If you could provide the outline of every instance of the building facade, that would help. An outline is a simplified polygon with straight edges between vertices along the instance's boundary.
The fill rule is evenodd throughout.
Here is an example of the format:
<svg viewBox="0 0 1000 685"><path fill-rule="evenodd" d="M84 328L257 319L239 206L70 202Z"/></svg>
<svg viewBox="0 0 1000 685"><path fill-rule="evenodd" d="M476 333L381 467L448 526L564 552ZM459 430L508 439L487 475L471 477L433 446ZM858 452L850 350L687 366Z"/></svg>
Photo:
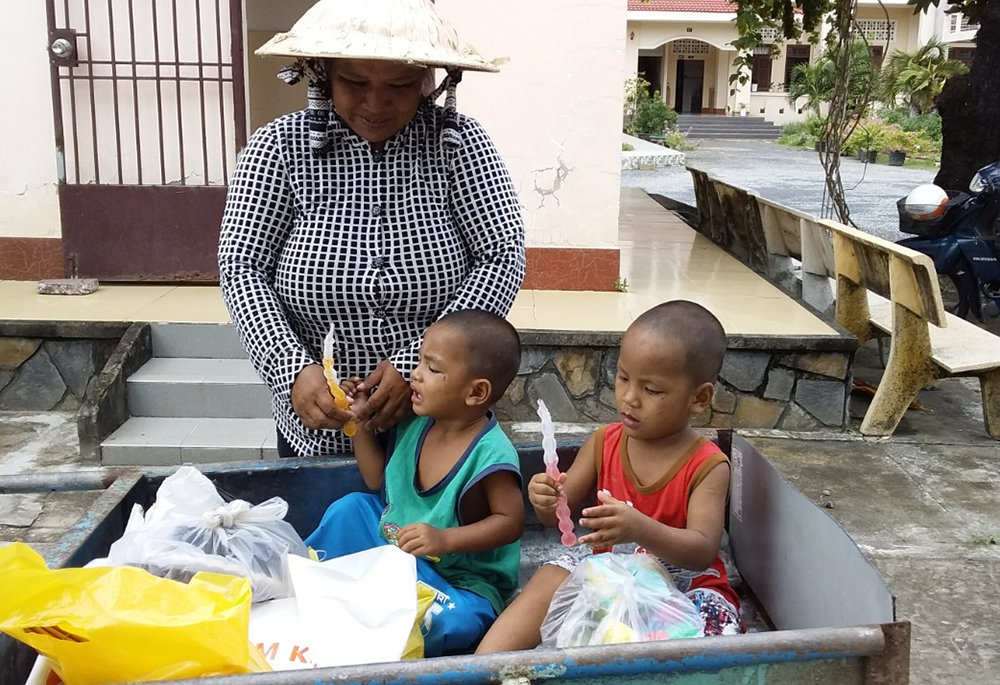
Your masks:
<svg viewBox="0 0 1000 685"><path fill-rule="evenodd" d="M5 80L0 129L0 279L30 280L77 275L124 281L213 281L217 276L215 250L227 183L239 151L257 127L279 115L305 107L304 86L288 87L274 76L287 61L256 57L252 52L275 32L289 29L313 0L110 0L100 3L83 0L1 1L0 6L0 60L17 67L17 77ZM524 208L528 250L527 287L578 290L613 290L619 271L617 229L620 186L623 61L626 8L620 0L598 0L582 7L572 0L515 0L494 4L436 0L438 9L486 58L507 58L499 74L469 74L458 89L459 110L483 122L508 164ZM563 21L572 12L572 28Z"/></svg>
<svg viewBox="0 0 1000 685"><path fill-rule="evenodd" d="M631 76L642 74L677 112L721 115L738 113L744 107L750 114L780 124L804 118L803 101L789 103L785 94L795 65L816 61L823 45L811 43L806 36L794 42L783 42L776 30L764 31L765 44L757 48L746 84L730 82L737 69L732 65L738 53L732 44L738 37L734 4L728 0L628 0L628 14L625 71ZM858 0L857 23L871 46L873 57L879 63L894 50L913 51L935 36L949 45L949 56L971 63L975 33L979 29L960 14L945 14L946 6L916 15L905 0Z"/></svg>

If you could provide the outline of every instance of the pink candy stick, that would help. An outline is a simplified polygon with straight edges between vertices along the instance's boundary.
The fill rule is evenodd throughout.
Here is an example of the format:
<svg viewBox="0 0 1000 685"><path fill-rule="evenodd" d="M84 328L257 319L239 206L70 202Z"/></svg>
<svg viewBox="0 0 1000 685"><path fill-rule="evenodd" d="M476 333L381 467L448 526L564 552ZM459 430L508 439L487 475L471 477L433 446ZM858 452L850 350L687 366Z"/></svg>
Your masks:
<svg viewBox="0 0 1000 685"><path fill-rule="evenodd" d="M554 426L549 412L543 401L538 399L538 413L541 423L543 455L547 475L558 482L560 474L556 446ZM574 525L571 519L571 513L567 504L565 494L560 492L557 503L556 512L558 527L562 534L561 539L562 544L567 547L575 545L577 541L574 531Z"/></svg>

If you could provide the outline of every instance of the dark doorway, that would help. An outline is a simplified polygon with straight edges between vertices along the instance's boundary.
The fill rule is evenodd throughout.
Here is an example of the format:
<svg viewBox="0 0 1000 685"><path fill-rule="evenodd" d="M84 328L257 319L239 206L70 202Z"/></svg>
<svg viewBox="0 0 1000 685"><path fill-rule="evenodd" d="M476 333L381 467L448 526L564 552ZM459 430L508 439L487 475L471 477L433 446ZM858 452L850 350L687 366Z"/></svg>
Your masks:
<svg viewBox="0 0 1000 685"><path fill-rule="evenodd" d="M640 56L638 59L638 73L650 83L650 92L662 90L662 57L646 57Z"/></svg>
<svg viewBox="0 0 1000 685"><path fill-rule="evenodd" d="M678 113L701 113L702 105L704 74L704 60L677 60L676 89L674 107Z"/></svg>

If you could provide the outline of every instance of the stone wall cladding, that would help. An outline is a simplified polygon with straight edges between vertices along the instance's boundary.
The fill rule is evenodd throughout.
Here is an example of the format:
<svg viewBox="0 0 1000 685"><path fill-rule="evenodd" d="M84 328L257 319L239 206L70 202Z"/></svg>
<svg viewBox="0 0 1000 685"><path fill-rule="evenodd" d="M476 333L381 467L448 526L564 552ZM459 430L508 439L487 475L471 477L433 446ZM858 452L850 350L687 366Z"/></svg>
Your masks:
<svg viewBox="0 0 1000 685"><path fill-rule="evenodd" d="M83 404L98 375L111 355L124 329L121 325L32 322L1 322L0 327L0 410L13 411L49 411L56 410L75 411Z"/></svg>
<svg viewBox="0 0 1000 685"><path fill-rule="evenodd" d="M764 341L731 340L711 408L693 420L694 426L717 428L759 428L801 431L846 430L856 342L846 338L839 343L827 341L819 346L827 349L769 349L766 343L775 344L775 339ZM595 341L588 345L564 346L536 344L526 339L521 368L517 378L494 409L501 421L526 422L537 421L537 400L544 400L555 422L615 422L618 418L614 397L614 385L618 356L618 341Z"/></svg>

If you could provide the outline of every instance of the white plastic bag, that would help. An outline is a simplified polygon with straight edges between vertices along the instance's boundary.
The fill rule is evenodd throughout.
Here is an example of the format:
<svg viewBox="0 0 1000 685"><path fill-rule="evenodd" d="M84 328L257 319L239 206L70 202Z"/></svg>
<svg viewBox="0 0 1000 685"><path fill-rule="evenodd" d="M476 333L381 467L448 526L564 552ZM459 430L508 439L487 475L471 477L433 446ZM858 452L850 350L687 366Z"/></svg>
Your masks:
<svg viewBox="0 0 1000 685"><path fill-rule="evenodd" d="M542 647L566 647L650 641L702 636L704 629L704 622L692 601L677 589L658 560L650 555L605 553L587 556L557 589L541 627Z"/></svg>
<svg viewBox="0 0 1000 685"><path fill-rule="evenodd" d="M161 483L155 502L144 515L140 506L134 507L123 537L112 544L108 557L108 564L139 566L158 576L186 582L200 570L247 577L251 582L254 602L292 596L287 555L307 556L307 550L301 538L290 524L283 520L288 508L285 500L275 497L255 506L241 500L226 503L208 478L191 466L183 466Z"/></svg>
<svg viewBox="0 0 1000 685"><path fill-rule="evenodd" d="M249 631L250 638L275 670L282 670L375 663L398 660L402 655L417 616L417 579L415 558L391 545L387 545L322 562L296 557L289 558L296 599L277 600L255 605L251 611Z"/></svg>

